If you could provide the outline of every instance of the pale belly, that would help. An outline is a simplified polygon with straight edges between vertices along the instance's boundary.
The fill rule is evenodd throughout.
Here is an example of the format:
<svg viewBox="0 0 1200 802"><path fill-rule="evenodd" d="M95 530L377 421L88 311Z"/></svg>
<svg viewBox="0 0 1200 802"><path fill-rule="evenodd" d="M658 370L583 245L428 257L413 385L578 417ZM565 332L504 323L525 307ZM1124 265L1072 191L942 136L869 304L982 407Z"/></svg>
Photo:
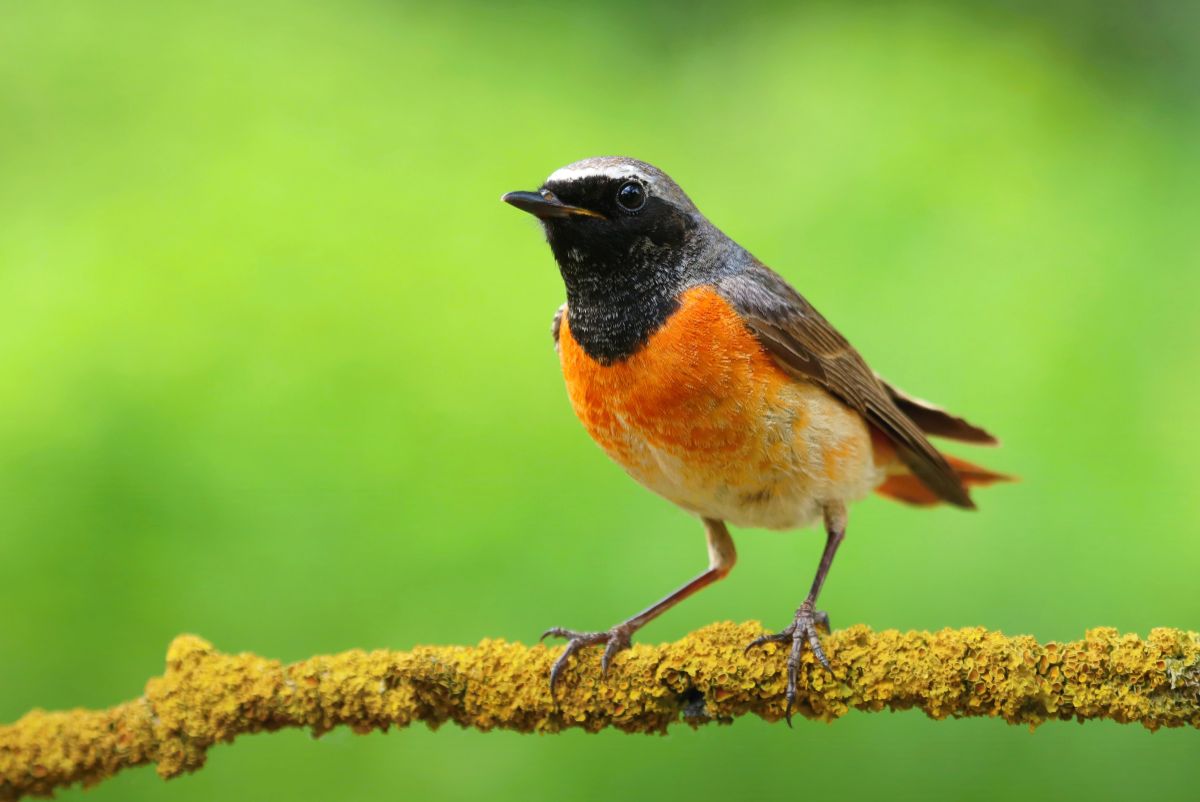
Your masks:
<svg viewBox="0 0 1200 802"><path fill-rule="evenodd" d="M885 479L885 470L876 466L870 432L863 419L818 386L795 380L783 372L720 301L701 293L688 299L666 328L655 334L646 348L619 364L606 366L593 362L572 339L565 323L560 338L560 352L570 400L583 425L602 448L637 481L688 511L741 526L786 529L812 524L829 501L852 501L867 495Z"/></svg>
<svg viewBox="0 0 1200 802"><path fill-rule="evenodd" d="M611 424L592 433L605 449L635 480L685 509L702 516L727 521L737 526L785 529L807 526L819 518L826 503L833 501L854 501L867 495L884 480L884 473L874 465L870 437L863 420L814 386L798 386L760 404L756 421L747 425L743 414L724 422L712 416L694 442L679 442L674 425L658 429L614 415ZM720 433L720 446L704 448L718 429ZM721 400L710 404L717 408L728 406Z"/></svg>

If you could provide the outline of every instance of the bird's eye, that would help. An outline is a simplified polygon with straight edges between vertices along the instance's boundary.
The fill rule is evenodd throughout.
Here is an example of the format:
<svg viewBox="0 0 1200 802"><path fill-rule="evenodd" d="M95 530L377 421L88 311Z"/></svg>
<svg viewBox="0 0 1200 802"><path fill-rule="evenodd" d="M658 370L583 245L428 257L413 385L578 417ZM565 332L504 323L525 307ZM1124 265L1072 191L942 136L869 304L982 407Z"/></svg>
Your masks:
<svg viewBox="0 0 1200 802"><path fill-rule="evenodd" d="M629 212L635 212L641 209L646 203L646 190L640 182L630 180L622 184L616 194L616 201L621 208Z"/></svg>

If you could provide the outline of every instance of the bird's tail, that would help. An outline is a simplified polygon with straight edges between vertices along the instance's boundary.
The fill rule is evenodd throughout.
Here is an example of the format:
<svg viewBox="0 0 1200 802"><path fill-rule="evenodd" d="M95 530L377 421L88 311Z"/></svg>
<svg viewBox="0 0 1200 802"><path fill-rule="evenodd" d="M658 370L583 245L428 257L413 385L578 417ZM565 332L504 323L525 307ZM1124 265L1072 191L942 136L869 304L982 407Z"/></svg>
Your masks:
<svg viewBox="0 0 1200 802"><path fill-rule="evenodd" d="M875 491L881 495L902 502L918 506L930 506L942 503L942 499L929 489L914 475L906 471L891 474ZM994 472L953 456L946 455L946 459L965 487L983 486L1002 481L1015 481L1015 477Z"/></svg>

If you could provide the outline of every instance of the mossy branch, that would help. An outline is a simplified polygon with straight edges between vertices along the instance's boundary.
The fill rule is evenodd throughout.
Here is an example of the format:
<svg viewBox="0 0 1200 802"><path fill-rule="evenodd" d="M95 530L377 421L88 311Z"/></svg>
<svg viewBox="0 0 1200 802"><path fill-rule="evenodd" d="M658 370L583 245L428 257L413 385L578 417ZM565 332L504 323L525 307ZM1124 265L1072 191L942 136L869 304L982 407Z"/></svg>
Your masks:
<svg viewBox="0 0 1200 802"><path fill-rule="evenodd" d="M758 624L714 624L669 645L639 645L618 656L607 680L600 676L598 656L591 649L573 662L560 685L557 707L548 693L547 675L558 649L488 640L474 647L418 647L409 652L355 651L309 659L289 665L250 654L226 655L195 636L179 636L168 649L166 675L149 680L143 697L104 711L32 712L0 731L0 800L46 794L77 781L91 785L127 767L153 763L165 779L202 767L208 747L246 733L290 727L307 727L318 735L342 724L362 733L420 721L435 727L449 720L467 728L552 732L575 726L592 731L612 727L630 732L660 732L679 720L695 725L753 714L774 722L783 716L784 654L773 644L743 655L743 646L763 631ZM1036 725L1050 719L1106 719L1147 726L1200 726L1200 635L1157 628L1145 640L1110 629L1092 629L1081 642L1040 644L1029 636L1009 637L980 628L902 633L856 626L830 634L824 641L835 671L832 677L806 656L797 713L829 721L853 709L869 711L919 708L931 717L994 716L1015 724Z"/></svg>

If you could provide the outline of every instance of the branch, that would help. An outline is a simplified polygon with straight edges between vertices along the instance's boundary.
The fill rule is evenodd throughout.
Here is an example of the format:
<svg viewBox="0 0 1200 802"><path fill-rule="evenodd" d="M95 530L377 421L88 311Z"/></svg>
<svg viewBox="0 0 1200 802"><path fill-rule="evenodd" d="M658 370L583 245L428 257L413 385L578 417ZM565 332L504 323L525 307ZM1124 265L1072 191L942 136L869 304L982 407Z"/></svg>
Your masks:
<svg viewBox="0 0 1200 802"><path fill-rule="evenodd" d="M226 655L196 636L180 636L169 646L165 676L150 679L143 697L103 711L31 712L14 724L0 728L0 800L43 794L78 781L91 786L125 768L154 762L161 777L170 778L203 766L208 747L243 734L289 727L308 727L317 735L344 724L361 733L420 721L434 727L450 720L466 728L553 732L576 726L593 732L609 726L629 732L661 732L680 719L694 726L751 713L773 722L782 717L786 654L773 644L743 655L743 646L762 631L758 624L721 623L661 646L638 645L618 656L606 681L600 676L598 655L591 649L572 661L560 684L558 708L548 694L547 675L558 649L486 640L475 647L418 647L409 652L355 650L287 665L250 654ZM1009 637L980 628L902 633L856 626L830 634L824 641L835 671L832 678L805 654L797 714L828 721L854 709L869 711L920 708L930 717L989 716L1032 726L1051 719L1110 719L1148 727L1200 726L1200 635L1156 628L1146 640L1105 628L1090 630L1082 642L1038 644L1031 636Z"/></svg>

